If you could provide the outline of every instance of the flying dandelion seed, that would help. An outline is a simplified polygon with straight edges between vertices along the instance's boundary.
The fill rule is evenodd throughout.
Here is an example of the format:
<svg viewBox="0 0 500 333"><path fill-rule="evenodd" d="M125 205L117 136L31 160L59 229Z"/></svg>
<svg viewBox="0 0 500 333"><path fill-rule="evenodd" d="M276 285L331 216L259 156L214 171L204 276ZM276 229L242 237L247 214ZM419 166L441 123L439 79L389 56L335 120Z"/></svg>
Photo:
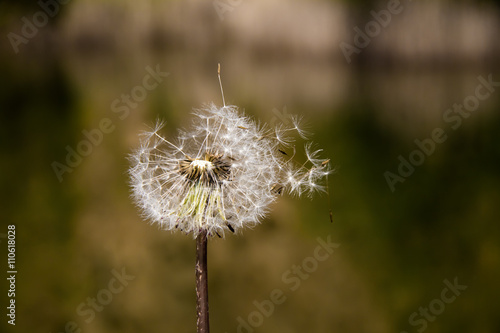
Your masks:
<svg viewBox="0 0 500 333"><path fill-rule="evenodd" d="M179 230L192 235L196 240L197 333L208 333L207 237L216 235L223 238L225 231L237 232L245 227L251 227L260 222L269 210L270 205L283 193L302 195L325 190L321 183L330 173L329 160L319 158L320 150L314 150L311 141L305 144L305 161L302 165L295 162L296 152L293 135L297 134L306 140L305 133L300 127L300 119L292 116L290 128L280 124L275 127L262 126L239 110L236 106L225 106L219 67L219 80L224 105L220 108L212 104L195 112L192 126L188 131L181 130L175 139L168 140L160 134L163 125L160 121L150 130L142 134L140 147L130 156L132 166L129 170L134 199L142 211L145 218L167 230Z"/></svg>

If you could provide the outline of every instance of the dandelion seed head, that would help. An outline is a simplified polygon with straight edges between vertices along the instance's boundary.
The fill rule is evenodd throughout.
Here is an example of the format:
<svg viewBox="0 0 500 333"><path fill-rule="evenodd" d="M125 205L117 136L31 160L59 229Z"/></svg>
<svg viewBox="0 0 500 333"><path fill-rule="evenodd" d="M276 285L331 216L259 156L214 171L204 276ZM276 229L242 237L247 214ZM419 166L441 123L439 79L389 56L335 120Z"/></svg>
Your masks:
<svg viewBox="0 0 500 333"><path fill-rule="evenodd" d="M319 183L331 172L326 162L318 157L320 150L313 150L310 144L305 147L306 163L299 165L294 161L295 150L293 146L293 156L289 156L284 149L290 149L293 138L288 137L288 131L297 129L297 121L288 129L280 125L273 129L259 125L252 119L246 116L233 106L216 107L212 104L194 112L195 117L191 129L179 131L179 136L174 141L160 135L163 123L159 122L149 131L142 133L140 147L130 155L131 166L129 171L133 197L146 219L167 230L180 230L196 237L200 231L205 230L211 235L223 235L228 230L236 232L245 227L251 227L259 223L268 212L271 204L284 192L297 195L315 192L324 189Z"/></svg>

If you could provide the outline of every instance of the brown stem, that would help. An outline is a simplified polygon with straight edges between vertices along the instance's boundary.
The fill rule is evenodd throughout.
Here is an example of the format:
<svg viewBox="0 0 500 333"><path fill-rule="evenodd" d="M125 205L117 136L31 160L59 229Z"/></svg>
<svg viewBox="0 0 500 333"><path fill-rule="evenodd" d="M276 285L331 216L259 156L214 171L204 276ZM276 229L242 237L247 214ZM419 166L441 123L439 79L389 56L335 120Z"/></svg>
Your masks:
<svg viewBox="0 0 500 333"><path fill-rule="evenodd" d="M197 333L209 333L209 317L208 294L208 285L207 256L207 230L202 230L198 235L196 239L196 286L197 308Z"/></svg>

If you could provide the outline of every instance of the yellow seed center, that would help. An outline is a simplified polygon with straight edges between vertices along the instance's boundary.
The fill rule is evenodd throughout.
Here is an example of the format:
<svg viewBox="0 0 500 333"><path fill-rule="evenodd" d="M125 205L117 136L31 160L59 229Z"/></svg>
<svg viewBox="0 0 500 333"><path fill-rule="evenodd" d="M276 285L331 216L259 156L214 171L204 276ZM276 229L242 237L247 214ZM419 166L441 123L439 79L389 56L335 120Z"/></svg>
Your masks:
<svg viewBox="0 0 500 333"><path fill-rule="evenodd" d="M194 168L198 168L201 171L207 170L211 170L213 166L212 162L204 160L196 159L191 162L191 166Z"/></svg>

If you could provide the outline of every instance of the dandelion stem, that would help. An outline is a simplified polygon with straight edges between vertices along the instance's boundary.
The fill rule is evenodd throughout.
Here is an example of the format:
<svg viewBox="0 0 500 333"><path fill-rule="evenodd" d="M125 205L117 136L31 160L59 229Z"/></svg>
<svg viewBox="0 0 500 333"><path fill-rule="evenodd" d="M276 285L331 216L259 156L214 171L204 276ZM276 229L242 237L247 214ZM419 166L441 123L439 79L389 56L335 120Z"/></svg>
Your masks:
<svg viewBox="0 0 500 333"><path fill-rule="evenodd" d="M202 230L198 235L196 239L196 286L197 308L197 333L209 333L209 316L208 293L208 283L207 260L207 230Z"/></svg>

